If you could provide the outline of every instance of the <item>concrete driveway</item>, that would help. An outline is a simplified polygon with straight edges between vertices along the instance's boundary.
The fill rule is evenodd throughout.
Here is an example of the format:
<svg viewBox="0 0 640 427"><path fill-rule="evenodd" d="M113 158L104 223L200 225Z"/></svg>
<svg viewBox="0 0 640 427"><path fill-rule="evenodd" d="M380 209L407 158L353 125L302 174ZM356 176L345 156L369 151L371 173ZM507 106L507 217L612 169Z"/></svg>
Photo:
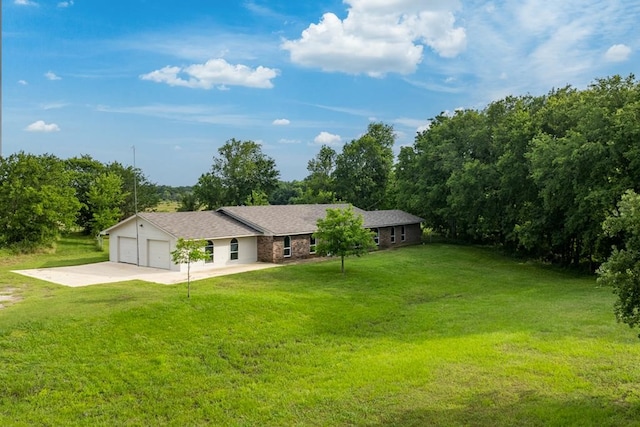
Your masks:
<svg viewBox="0 0 640 427"><path fill-rule="evenodd" d="M13 272L46 281L66 286L75 287L135 280L139 280L162 284L175 284L187 281L187 273L144 267L139 267L134 265L110 262L97 263L75 266L21 270L14 270ZM226 267L213 268L191 272L191 280L195 280L281 266L277 264L261 263L252 263Z"/></svg>

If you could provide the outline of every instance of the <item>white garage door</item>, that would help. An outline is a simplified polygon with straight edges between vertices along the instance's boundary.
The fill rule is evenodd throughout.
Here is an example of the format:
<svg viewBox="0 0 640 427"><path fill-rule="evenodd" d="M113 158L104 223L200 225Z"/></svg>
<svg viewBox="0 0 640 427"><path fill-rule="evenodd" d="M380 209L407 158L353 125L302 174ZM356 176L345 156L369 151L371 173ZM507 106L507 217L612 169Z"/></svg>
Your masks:
<svg viewBox="0 0 640 427"><path fill-rule="evenodd" d="M169 247L169 241L157 240L148 240L148 266L153 268L170 269L171 267L171 263Z"/></svg>
<svg viewBox="0 0 640 427"><path fill-rule="evenodd" d="M125 263L134 264L138 264L138 258L136 240L137 239L133 238L118 236L118 262Z"/></svg>

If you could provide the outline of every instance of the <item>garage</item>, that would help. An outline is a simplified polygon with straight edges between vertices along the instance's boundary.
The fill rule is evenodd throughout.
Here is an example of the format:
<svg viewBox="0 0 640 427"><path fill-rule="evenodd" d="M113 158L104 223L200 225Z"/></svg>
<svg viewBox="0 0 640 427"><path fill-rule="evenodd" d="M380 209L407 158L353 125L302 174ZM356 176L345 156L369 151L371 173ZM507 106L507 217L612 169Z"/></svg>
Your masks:
<svg viewBox="0 0 640 427"><path fill-rule="evenodd" d="M118 236L118 262L138 265L138 259L137 242L136 238L125 237L123 236Z"/></svg>
<svg viewBox="0 0 640 427"><path fill-rule="evenodd" d="M151 240L147 240L148 267L150 267L171 270L170 246L169 241L163 240Z"/></svg>

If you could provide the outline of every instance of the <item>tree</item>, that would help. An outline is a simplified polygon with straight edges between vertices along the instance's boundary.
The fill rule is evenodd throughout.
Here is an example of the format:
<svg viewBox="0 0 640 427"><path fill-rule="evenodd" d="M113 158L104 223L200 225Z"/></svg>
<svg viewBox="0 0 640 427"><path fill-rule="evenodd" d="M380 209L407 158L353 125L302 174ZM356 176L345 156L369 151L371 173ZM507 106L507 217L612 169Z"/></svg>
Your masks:
<svg viewBox="0 0 640 427"><path fill-rule="evenodd" d="M341 257L341 271L344 275L344 258L351 255L362 256L372 249L376 247L373 238L373 234L370 230L363 228L363 219L361 215L356 215L351 205L347 208L343 209L338 208L334 209L330 208L326 210L326 216L317 221L317 230L314 234L317 244L316 250L318 254L325 256L328 255Z"/></svg>
<svg viewBox="0 0 640 427"><path fill-rule="evenodd" d="M630 190L624 194L618 204L618 209L608 216L603 224L603 229L608 236L621 238L622 248L615 247L612 253L606 262L602 264L598 270L598 282L604 285L611 286L618 298L614 305L614 309L617 319L633 327L640 325L640 195Z"/></svg>
<svg viewBox="0 0 640 427"><path fill-rule="evenodd" d="M76 224L83 229L85 233L90 234L92 226L91 224L94 215L88 202L88 197L89 191L98 176L106 172L106 166L88 155L83 155L80 157L74 157L66 160L66 166L71 175L71 185L75 190L77 198L81 204L76 220Z"/></svg>
<svg viewBox="0 0 640 427"><path fill-rule="evenodd" d="M323 145L317 155L308 162L307 168L309 175L305 178L303 182L305 186L303 193L297 199L297 203L331 203L336 200L334 179L332 175L334 171L337 154L330 146Z"/></svg>
<svg viewBox="0 0 640 427"><path fill-rule="evenodd" d="M334 171L332 175L335 183L335 191L339 199L344 200L366 210L385 208L388 204L386 196L393 165L393 153L392 149L395 138L393 127L379 123L371 123L366 134L358 139L344 145L342 153L337 156Z"/></svg>
<svg viewBox="0 0 640 427"><path fill-rule="evenodd" d="M262 191L253 190L250 195L246 198L244 205L247 206L262 206L269 205L269 200L267 194Z"/></svg>
<svg viewBox="0 0 640 427"><path fill-rule="evenodd" d="M122 214L121 219L131 216L137 211L139 212L151 209L157 206L160 200L156 185L150 182L140 169L129 166L126 167L116 161L106 166L108 172L113 172L120 176L122 180L122 192L125 196L120 208ZM134 186L136 191L134 193Z"/></svg>
<svg viewBox="0 0 640 427"><path fill-rule="evenodd" d="M214 158L211 171L202 175L194 188L194 192L198 197L200 202L210 210L225 205L241 205L251 198L254 191L263 193L268 196L277 188L279 173L276 169L274 160L262 153L261 146L253 141L239 141L235 139L231 139L218 149L219 156Z"/></svg>
<svg viewBox="0 0 640 427"><path fill-rule="evenodd" d="M53 155L34 155L21 152L0 159L0 246L11 246L25 250L31 250L41 247L52 246L61 233L73 227L80 204L75 195L75 191L71 184L71 176L62 161Z"/></svg>
<svg viewBox="0 0 640 427"><path fill-rule="evenodd" d="M284 205L295 204L302 194L303 188L303 182L295 180L293 181L280 181L277 188L270 194L268 203L272 205Z"/></svg>
<svg viewBox="0 0 640 427"><path fill-rule="evenodd" d="M120 208L126 196L122 191L122 180L119 175L111 172L100 174L91 185L87 194L87 205L92 213L92 217L89 223L91 234L97 237L101 231L117 223L122 216Z"/></svg>
<svg viewBox="0 0 640 427"><path fill-rule="evenodd" d="M201 208L200 204L195 194L190 192L182 194L180 198L180 203L177 209L178 212L197 211Z"/></svg>
<svg viewBox="0 0 640 427"><path fill-rule="evenodd" d="M207 259L208 255L204 250L206 243L204 240L186 240L182 238L179 238L176 244L175 250L171 252L172 261L177 264L187 264L187 277L188 291L187 295L190 299L190 269L191 263Z"/></svg>

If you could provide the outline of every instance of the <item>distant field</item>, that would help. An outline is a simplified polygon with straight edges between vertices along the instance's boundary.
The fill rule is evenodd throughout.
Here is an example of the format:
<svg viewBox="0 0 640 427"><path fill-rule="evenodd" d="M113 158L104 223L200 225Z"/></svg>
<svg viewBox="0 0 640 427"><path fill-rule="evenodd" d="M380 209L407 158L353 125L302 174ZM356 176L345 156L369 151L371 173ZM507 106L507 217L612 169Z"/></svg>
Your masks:
<svg viewBox="0 0 640 427"><path fill-rule="evenodd" d="M452 425L603 426L639 425L640 413L640 343L634 331L614 321L611 290L597 287L594 279L512 260L484 249L437 244L376 253L346 262L347 274L343 278L335 261L296 265L194 282L187 301L186 285L168 286L134 282L70 289L9 273L13 269L107 259L77 238L63 241L58 254L3 260L0 264L0 291L21 298L0 309L0 425L240 425L244 426L337 425L398 426Z"/></svg>
<svg viewBox="0 0 640 427"><path fill-rule="evenodd" d="M180 205L180 202L174 201L164 200L166 201L161 201L154 209L154 211L159 212L176 212Z"/></svg>

